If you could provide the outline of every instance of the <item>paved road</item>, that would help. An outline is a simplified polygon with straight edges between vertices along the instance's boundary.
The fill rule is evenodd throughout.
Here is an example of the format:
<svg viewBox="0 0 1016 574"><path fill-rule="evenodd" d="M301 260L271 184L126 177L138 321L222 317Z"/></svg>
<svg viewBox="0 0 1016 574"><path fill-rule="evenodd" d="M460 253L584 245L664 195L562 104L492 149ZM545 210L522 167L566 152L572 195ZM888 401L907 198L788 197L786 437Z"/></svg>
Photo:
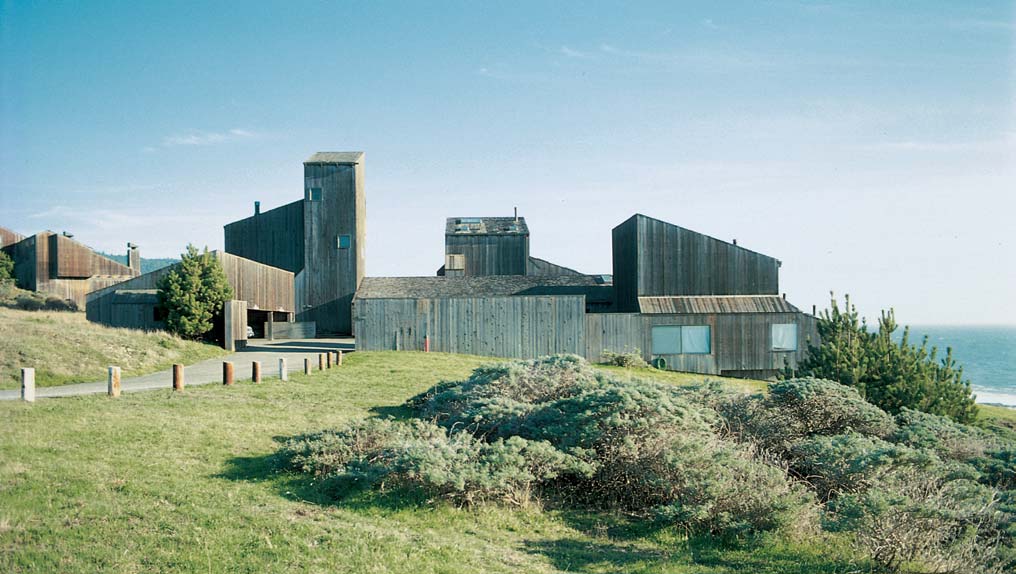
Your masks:
<svg viewBox="0 0 1016 574"><path fill-rule="evenodd" d="M310 358L315 372L318 367L318 354L327 351L353 351L355 341L351 338L284 340L271 342L255 340L244 350L220 358L210 359L184 368L185 385L190 386L222 382L222 361L234 362L234 376L237 381L250 380L252 372L252 362L260 360L262 377L278 377L278 359L286 358L289 373L302 372L304 358ZM36 387L36 398L51 398L103 393L107 393L107 380L97 382L72 384L49 387ZM121 384L122 392L132 392L155 389L168 389L172 387L172 373L169 369L147 375L122 379ZM0 390L0 400L11 400L20 399L20 390Z"/></svg>

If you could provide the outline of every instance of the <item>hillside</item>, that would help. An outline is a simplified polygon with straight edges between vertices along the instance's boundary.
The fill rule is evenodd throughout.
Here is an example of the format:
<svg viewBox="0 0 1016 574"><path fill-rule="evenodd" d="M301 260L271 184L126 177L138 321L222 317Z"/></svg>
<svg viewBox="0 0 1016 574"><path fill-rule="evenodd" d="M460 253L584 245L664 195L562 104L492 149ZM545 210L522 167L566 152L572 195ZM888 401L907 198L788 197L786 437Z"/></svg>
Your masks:
<svg viewBox="0 0 1016 574"><path fill-rule="evenodd" d="M148 332L107 327L87 321L84 313L62 312L34 312L0 308L0 389L14 389L20 387L20 367L32 367L36 368L36 382L40 387L79 382L104 381L108 365L120 365L124 377L146 374L167 368L174 363L189 364L224 354L223 350L216 346L182 340L163 332Z"/></svg>
<svg viewBox="0 0 1016 574"><path fill-rule="evenodd" d="M145 274L179 262L180 260L176 258L149 258L141 257L141 273ZM124 254L117 255L103 252L96 252L103 256L124 265L128 265L127 256Z"/></svg>
<svg viewBox="0 0 1016 574"><path fill-rule="evenodd" d="M767 538L733 549L706 538L687 538L681 530L649 528L612 513L541 511L537 506L514 510L491 505L464 509L371 493L339 504L325 500L306 478L281 470L275 453L285 438L377 414L398 414L402 401L442 380L460 379L488 359L438 354L398 353L354 353L342 367L309 376L295 375L290 382L197 387L178 394L166 391L129 394L116 401L102 396L0 405L0 539L0 571L123 572L141 571L280 572L362 571L381 572L677 572L703 574L742 572L846 572L863 568L838 539L817 539L805 543Z"/></svg>

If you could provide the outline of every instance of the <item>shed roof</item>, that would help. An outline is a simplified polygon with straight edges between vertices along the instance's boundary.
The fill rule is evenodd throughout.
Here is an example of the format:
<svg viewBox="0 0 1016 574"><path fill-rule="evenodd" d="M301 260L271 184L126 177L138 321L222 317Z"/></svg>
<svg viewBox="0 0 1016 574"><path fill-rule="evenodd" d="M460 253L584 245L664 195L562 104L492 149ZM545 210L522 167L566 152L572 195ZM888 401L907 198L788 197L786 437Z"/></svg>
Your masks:
<svg viewBox="0 0 1016 574"><path fill-rule="evenodd" d="M547 276L500 275L496 276L421 277L368 277L363 279L356 294L357 299L453 298L498 296L531 295L597 294L611 287L598 284L593 277L584 275Z"/></svg>
<svg viewBox="0 0 1016 574"><path fill-rule="evenodd" d="M755 313L796 313L801 311L778 295L735 295L731 296L655 296L638 298L640 311L646 314L718 314Z"/></svg>
<svg viewBox="0 0 1016 574"><path fill-rule="evenodd" d="M529 231L524 217L451 217L446 219L446 235L528 235Z"/></svg>
<svg viewBox="0 0 1016 574"><path fill-rule="evenodd" d="M361 162L365 153L361 151L355 151L353 152L318 152L314 154L303 163L307 164L356 164Z"/></svg>

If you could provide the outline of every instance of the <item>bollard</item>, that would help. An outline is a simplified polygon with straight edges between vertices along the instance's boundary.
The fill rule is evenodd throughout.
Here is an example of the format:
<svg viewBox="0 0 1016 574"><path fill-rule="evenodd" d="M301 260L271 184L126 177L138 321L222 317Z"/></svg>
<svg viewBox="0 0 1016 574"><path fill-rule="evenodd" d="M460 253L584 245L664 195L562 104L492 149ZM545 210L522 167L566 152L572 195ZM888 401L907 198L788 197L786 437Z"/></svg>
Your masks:
<svg viewBox="0 0 1016 574"><path fill-rule="evenodd" d="M223 364L223 385L229 386L234 384L234 365L232 362L224 361Z"/></svg>
<svg viewBox="0 0 1016 574"><path fill-rule="evenodd" d="M343 352L344 351L340 350L337 353L337 363L340 367L341 366L343 362Z"/></svg>
<svg viewBox="0 0 1016 574"><path fill-rule="evenodd" d="M330 351L326 353L326 367L330 369L333 365L333 359L332 354Z"/></svg>
<svg viewBox="0 0 1016 574"><path fill-rule="evenodd" d="M35 368L21 368L21 374L22 383L21 388L21 400L28 402L35 402Z"/></svg>
<svg viewBox="0 0 1016 574"><path fill-rule="evenodd" d="M324 354L320 352L318 356L319 370L324 370L325 368L325 361Z"/></svg>
<svg viewBox="0 0 1016 574"><path fill-rule="evenodd" d="M334 366L338 366L338 356L337 352L330 351L329 354L332 358L332 363Z"/></svg>
<svg viewBox="0 0 1016 574"><path fill-rule="evenodd" d="M108 386L107 393L109 397L116 398L120 396L121 392L121 369L117 366L110 366L108 369Z"/></svg>
<svg viewBox="0 0 1016 574"><path fill-rule="evenodd" d="M182 391L185 385L184 378L184 366L181 364L174 364L172 369L173 377L173 391Z"/></svg>
<svg viewBox="0 0 1016 574"><path fill-rule="evenodd" d="M288 372L285 358L280 358L278 362L279 368L279 376L281 381L288 381Z"/></svg>
<svg viewBox="0 0 1016 574"><path fill-rule="evenodd" d="M261 383L261 363L258 361L254 361L252 364L252 383Z"/></svg>
<svg viewBox="0 0 1016 574"><path fill-rule="evenodd" d="M311 374L311 363L309 358L305 358L304 361L304 374L308 375Z"/></svg>

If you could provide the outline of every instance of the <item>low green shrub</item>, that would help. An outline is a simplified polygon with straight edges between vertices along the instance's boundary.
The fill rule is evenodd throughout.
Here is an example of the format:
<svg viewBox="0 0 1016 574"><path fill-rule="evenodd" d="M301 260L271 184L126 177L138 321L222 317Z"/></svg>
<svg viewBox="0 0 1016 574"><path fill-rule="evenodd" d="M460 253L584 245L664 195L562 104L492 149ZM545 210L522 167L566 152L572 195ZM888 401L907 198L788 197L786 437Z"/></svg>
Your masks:
<svg viewBox="0 0 1016 574"><path fill-rule="evenodd" d="M17 296L15 300L15 308L28 311L38 311L43 309L45 305L45 299L34 293L25 293Z"/></svg>
<svg viewBox="0 0 1016 574"><path fill-rule="evenodd" d="M602 360L607 364L627 368L648 368L649 364L642 358L642 354L640 349L636 348L631 350L626 350L623 352L616 352L609 350L604 350L601 356Z"/></svg>
<svg viewBox="0 0 1016 574"><path fill-rule="evenodd" d="M987 451L999 447L1000 441L997 437L986 431L967 425L957 423L945 417L905 408L896 416L897 428L890 440L916 448L928 449L943 459L966 462L984 456Z"/></svg>
<svg viewBox="0 0 1016 574"><path fill-rule="evenodd" d="M78 311L78 306L76 302L70 299L62 299L56 296L47 296L43 304L43 308L46 310L57 311Z"/></svg>

